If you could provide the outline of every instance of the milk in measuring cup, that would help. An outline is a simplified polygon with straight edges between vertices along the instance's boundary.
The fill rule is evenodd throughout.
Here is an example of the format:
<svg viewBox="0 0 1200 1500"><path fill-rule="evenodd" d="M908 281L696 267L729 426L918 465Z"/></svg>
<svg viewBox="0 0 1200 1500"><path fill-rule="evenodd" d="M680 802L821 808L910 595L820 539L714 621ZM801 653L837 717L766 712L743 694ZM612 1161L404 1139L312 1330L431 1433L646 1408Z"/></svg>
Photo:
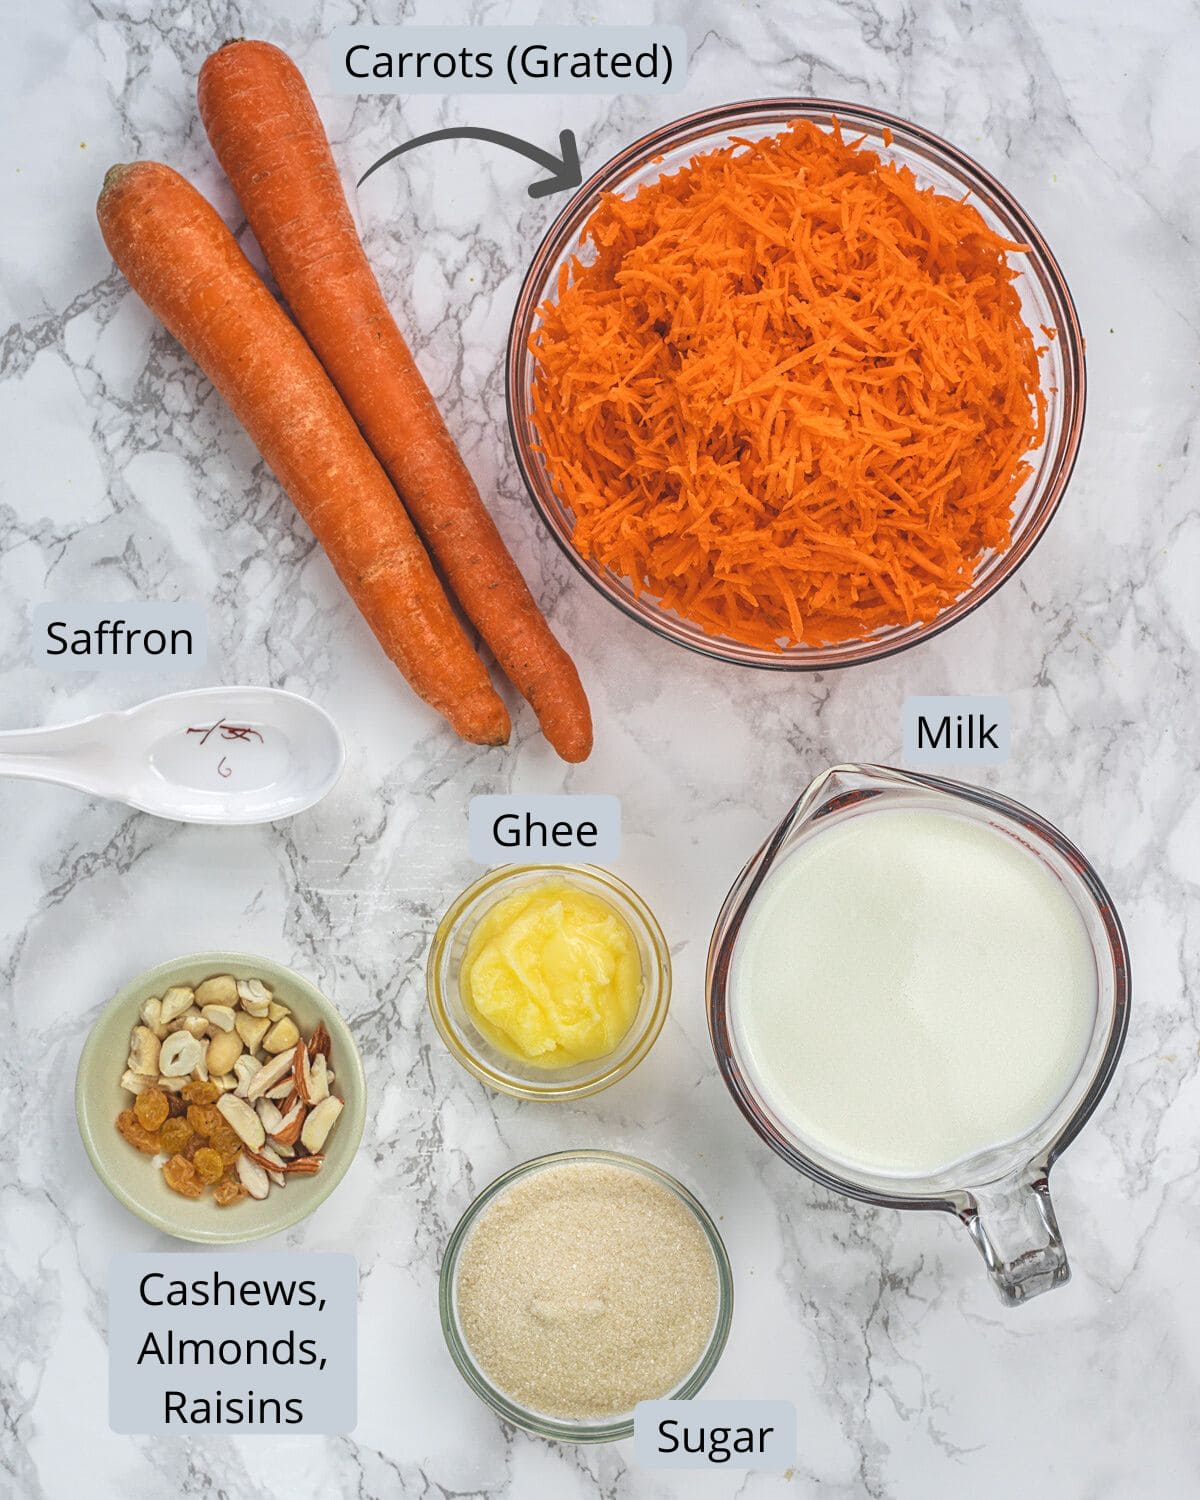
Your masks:
<svg viewBox="0 0 1200 1500"><path fill-rule="evenodd" d="M927 1177L989 1148L1021 1137L1051 1113L1079 1073L1095 1023L1097 980L1092 946L1076 903L1043 862L1017 841L982 821L933 808L866 810L803 839L766 878L747 915L736 943L731 978L739 1048L767 1105L787 1128L840 1165L900 1177Z"/></svg>

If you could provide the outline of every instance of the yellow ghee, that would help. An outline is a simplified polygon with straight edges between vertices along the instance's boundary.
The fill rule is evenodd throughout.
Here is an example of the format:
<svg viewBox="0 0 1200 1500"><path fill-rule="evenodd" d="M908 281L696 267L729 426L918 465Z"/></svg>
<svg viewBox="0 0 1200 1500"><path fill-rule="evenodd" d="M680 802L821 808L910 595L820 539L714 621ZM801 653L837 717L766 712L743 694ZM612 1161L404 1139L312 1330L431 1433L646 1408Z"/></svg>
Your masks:
<svg viewBox="0 0 1200 1500"><path fill-rule="evenodd" d="M636 940L627 923L607 901L557 876L504 897L483 914L471 934L460 970L460 989L465 1007L482 1034L507 1056L538 1067L560 1068L602 1057L617 1048L636 1016L644 980Z"/></svg>

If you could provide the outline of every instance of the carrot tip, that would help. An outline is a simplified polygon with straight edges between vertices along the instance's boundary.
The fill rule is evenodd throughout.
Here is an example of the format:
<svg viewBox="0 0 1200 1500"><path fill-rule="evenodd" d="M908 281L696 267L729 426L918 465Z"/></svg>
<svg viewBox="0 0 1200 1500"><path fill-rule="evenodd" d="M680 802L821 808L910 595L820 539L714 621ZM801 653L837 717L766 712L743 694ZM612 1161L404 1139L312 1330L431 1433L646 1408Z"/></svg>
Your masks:
<svg viewBox="0 0 1200 1500"><path fill-rule="evenodd" d="M118 163L109 167L105 174L102 184L101 197L106 193L111 191L136 167L138 163Z"/></svg>

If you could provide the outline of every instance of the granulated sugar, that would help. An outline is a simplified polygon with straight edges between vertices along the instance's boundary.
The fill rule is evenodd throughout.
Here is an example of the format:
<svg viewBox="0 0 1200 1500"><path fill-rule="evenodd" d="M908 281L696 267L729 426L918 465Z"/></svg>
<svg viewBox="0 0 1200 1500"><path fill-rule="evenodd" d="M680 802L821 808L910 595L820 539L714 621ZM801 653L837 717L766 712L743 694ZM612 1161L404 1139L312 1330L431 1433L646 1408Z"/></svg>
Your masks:
<svg viewBox="0 0 1200 1500"><path fill-rule="evenodd" d="M543 1167L505 1190L482 1212L463 1247L456 1280L459 1321L468 1349L489 1380L518 1405L548 1416L583 1419L628 1413L639 1401L669 1395L698 1362L712 1333L718 1306L718 1278L715 1257L694 1214L665 1187L635 1169L598 1162L577 1162Z"/></svg>

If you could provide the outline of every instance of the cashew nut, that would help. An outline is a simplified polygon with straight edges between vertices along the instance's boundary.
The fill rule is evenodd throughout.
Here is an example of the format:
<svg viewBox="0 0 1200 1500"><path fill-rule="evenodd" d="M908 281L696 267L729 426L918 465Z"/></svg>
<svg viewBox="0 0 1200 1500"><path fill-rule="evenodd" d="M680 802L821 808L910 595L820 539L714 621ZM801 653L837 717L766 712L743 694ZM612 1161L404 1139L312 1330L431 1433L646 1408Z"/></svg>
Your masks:
<svg viewBox="0 0 1200 1500"><path fill-rule="evenodd" d="M299 1031L296 1024L289 1015L278 1020L265 1035L261 1046L267 1053L276 1054L295 1047L299 1039Z"/></svg>
<svg viewBox="0 0 1200 1500"><path fill-rule="evenodd" d="M166 1029L161 1017L162 1001L157 997L149 997L142 1005L140 1013L140 1020L161 1040L166 1034Z"/></svg>
<svg viewBox="0 0 1200 1500"><path fill-rule="evenodd" d="M131 1033L131 1046L127 1063L129 1070L136 1074L152 1077L157 1075L160 1070L160 1043L158 1038L150 1027L145 1025L137 1025Z"/></svg>
<svg viewBox="0 0 1200 1500"><path fill-rule="evenodd" d="M271 1023L266 1016L256 1017L243 1012L236 1015L235 1028L248 1050L252 1052L257 1050L270 1027Z"/></svg>
<svg viewBox="0 0 1200 1500"><path fill-rule="evenodd" d="M243 1054L243 1040L234 1030L223 1030L216 1033L208 1043L207 1064L210 1075L218 1075L230 1072Z"/></svg>
<svg viewBox="0 0 1200 1500"><path fill-rule="evenodd" d="M235 1006L238 1000L237 982L232 975L225 974L209 977L196 987L196 1003L202 1008L207 1005L216 1004Z"/></svg>
<svg viewBox="0 0 1200 1500"><path fill-rule="evenodd" d="M168 989L162 998L160 1012L160 1022L164 1027L191 1007L194 1002L194 993L190 986L175 986Z"/></svg>
<svg viewBox="0 0 1200 1500"><path fill-rule="evenodd" d="M183 1031L169 1035L161 1045L158 1067L161 1073L168 1077L186 1077L203 1062L204 1050L199 1040Z"/></svg>

